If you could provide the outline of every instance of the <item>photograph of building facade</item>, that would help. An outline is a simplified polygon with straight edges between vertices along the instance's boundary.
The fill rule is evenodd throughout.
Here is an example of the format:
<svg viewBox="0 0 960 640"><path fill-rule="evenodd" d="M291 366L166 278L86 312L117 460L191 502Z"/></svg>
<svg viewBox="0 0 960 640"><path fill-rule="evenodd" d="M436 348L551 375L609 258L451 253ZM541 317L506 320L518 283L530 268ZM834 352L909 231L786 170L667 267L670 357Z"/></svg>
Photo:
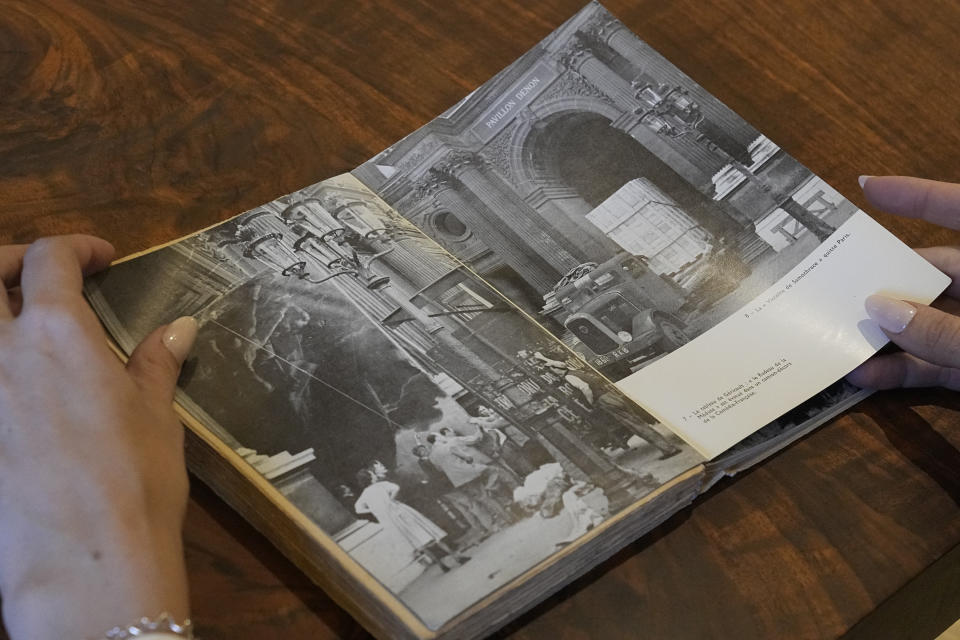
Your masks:
<svg viewBox="0 0 960 640"><path fill-rule="evenodd" d="M854 211L855 207L645 44L599 5L591 4L489 82L424 127L389 148L352 173L399 212L531 314L611 378L618 379L698 335L752 299L798 263Z"/></svg>
<svg viewBox="0 0 960 640"><path fill-rule="evenodd" d="M298 191L175 244L115 266L88 286L88 297L122 347L129 351L156 326L188 313L200 321L196 349L184 369L178 401L257 470L428 624L438 625L702 459L543 330L348 174Z"/></svg>

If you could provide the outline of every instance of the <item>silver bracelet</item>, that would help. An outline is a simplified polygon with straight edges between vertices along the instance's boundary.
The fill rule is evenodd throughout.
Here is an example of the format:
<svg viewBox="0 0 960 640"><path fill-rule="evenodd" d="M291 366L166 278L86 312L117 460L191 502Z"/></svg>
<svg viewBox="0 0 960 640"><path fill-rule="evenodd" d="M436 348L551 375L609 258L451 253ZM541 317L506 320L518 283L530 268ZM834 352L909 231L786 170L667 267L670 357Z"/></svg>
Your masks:
<svg viewBox="0 0 960 640"><path fill-rule="evenodd" d="M194 640L192 622L188 619L181 624L176 623L168 613L164 612L153 620L144 617L132 624L121 627L115 627L109 630L102 636L102 640L127 640L140 637L148 633L159 632L172 634L188 640Z"/></svg>

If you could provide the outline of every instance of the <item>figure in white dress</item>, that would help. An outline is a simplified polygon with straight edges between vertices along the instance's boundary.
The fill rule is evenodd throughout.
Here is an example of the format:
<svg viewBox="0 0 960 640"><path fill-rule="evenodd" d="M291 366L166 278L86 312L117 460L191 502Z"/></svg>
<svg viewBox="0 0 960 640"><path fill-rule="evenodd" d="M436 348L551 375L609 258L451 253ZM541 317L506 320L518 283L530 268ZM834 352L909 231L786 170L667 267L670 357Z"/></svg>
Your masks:
<svg viewBox="0 0 960 640"><path fill-rule="evenodd" d="M562 547L572 542L603 522L609 514L609 503L603 491L595 486L582 481L573 481L559 463L548 463L526 477L524 483L514 491L514 500L529 512L538 511L543 518L548 519L556 517L562 513L567 515L571 525L567 534L555 542L556 547Z"/></svg>
<svg viewBox="0 0 960 640"><path fill-rule="evenodd" d="M577 481L563 493L562 498L565 513L570 517L572 524L570 532L562 539L556 542L556 546L563 546L575 540L603 522L604 516L589 505L582 497L595 488L581 481Z"/></svg>
<svg viewBox="0 0 960 640"><path fill-rule="evenodd" d="M453 558L458 565L470 559L454 552L444 541L448 534L425 516L408 505L395 499L400 486L386 480L378 479L376 472L370 469L363 469L358 475L358 481L365 486L355 504L355 511L359 514L372 514L381 525L400 535L410 546L415 556L424 556L439 565L444 572L450 569L442 562L445 557Z"/></svg>

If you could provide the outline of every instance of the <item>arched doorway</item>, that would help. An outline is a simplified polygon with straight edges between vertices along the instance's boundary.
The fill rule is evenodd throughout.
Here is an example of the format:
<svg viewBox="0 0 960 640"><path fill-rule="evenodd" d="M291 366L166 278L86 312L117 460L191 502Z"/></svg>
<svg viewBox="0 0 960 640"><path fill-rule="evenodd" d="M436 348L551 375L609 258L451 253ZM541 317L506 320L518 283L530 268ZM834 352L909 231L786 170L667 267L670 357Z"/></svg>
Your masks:
<svg viewBox="0 0 960 640"><path fill-rule="evenodd" d="M536 122L524 140L521 158L533 183L573 191L560 207L571 217L584 216L628 182L637 178L646 178L662 190L706 229L716 235L740 230L739 225L726 215L719 215L716 203L699 191L643 145L625 132L614 127L607 116L590 111L577 110L559 112ZM578 219L573 221L599 236L599 232L583 226Z"/></svg>

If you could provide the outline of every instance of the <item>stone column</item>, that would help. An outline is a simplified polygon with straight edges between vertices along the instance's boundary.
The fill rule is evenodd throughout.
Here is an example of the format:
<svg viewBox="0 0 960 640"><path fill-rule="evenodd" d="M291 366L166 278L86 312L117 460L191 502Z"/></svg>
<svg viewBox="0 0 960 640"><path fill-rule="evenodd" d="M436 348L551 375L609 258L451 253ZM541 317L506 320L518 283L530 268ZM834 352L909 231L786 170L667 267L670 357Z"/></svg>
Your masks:
<svg viewBox="0 0 960 640"><path fill-rule="evenodd" d="M612 242L594 225L585 217L591 210L590 205L573 189L557 182L539 184L525 199L533 208L537 209L542 218L554 224L569 237L577 238L584 261L604 262L621 249Z"/></svg>
<svg viewBox="0 0 960 640"><path fill-rule="evenodd" d="M500 374L476 352L468 347L460 340L453 335L450 327L446 326L437 318L431 318L425 311L414 304L399 290L388 284L381 288L381 292L407 313L414 318L414 322L431 335L437 344L446 350L455 358L461 361L462 366L491 380L499 378Z"/></svg>
<svg viewBox="0 0 960 640"><path fill-rule="evenodd" d="M521 237L511 224L501 218L479 197L468 190L459 179L449 174L433 170L429 178L421 183L420 189L431 194L437 209L448 211L465 224L478 238L487 247L502 261L509 266L536 290L540 292L549 291L565 272L531 249L528 238Z"/></svg>
<svg viewBox="0 0 960 640"><path fill-rule="evenodd" d="M382 257L381 262L389 265L409 283L413 289L419 290L459 266L457 262L451 258L419 229L406 219L398 215L388 215L381 209L370 203L357 203L369 217L376 221L376 227L389 229L386 233L368 241L374 252L380 252L392 247L391 251Z"/></svg>
<svg viewBox="0 0 960 640"><path fill-rule="evenodd" d="M498 176L489 170L484 159L475 153L455 151L448 155L443 168L458 178L465 187L489 208L499 219L501 224L515 230L524 241L529 251L538 255L562 275L581 263L582 259L576 255L579 251L573 241L564 237L551 225L540 219L538 213L520 196Z"/></svg>
<svg viewBox="0 0 960 640"><path fill-rule="evenodd" d="M578 30L566 47L557 53L560 64L579 75L611 99L615 105L624 111L632 110L635 102L634 92L628 81L615 72L597 56L595 49L597 45L596 41L585 37Z"/></svg>

